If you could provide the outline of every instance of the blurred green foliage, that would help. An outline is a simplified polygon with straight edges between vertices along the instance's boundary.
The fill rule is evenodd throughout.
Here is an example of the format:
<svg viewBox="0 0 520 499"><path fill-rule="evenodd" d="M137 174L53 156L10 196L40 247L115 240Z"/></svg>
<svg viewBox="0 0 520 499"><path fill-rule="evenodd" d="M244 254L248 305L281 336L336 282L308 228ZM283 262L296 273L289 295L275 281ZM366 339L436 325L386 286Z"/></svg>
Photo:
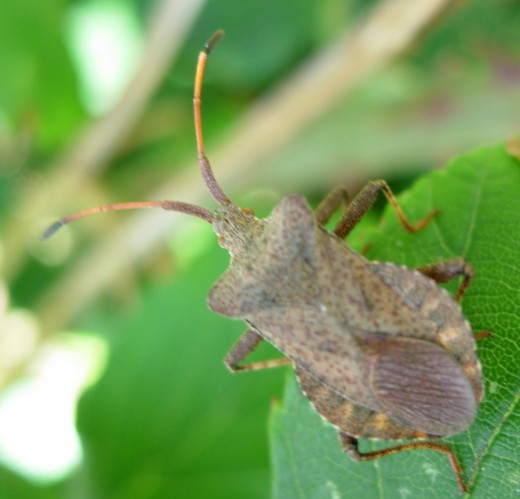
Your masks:
<svg viewBox="0 0 520 499"><path fill-rule="evenodd" d="M37 133L33 136L37 141L35 152L41 151L57 150L64 145L77 130L81 122L85 118L77 92L77 81L72 62L64 42L63 24L64 8L63 2L50 1L36 2L29 0L6 0L0 4L0 74L5 75L0 80L0 106L3 124L12 135L35 126L37 121Z"/></svg>
<svg viewBox="0 0 520 499"><path fill-rule="evenodd" d="M280 393L281 373L273 371L249 376L233 376L224 368L222 360L243 326L213 315L204 305L207 291L225 266L226 256L222 253L213 256L205 255L194 269L177 274L175 280L149 288L138 308L111 328L116 338L112 345L110 363L102 379L84 395L79 407L78 427L82 435L88 462L90 496L118 498L137 497L216 497L221 498L266 497L268 493L269 473L266 465L268 454L265 433L270 399Z"/></svg>
<svg viewBox="0 0 520 499"><path fill-rule="evenodd" d="M186 497L217 498L268 497L271 478L267 440L267 416L271 400L280 396L284 370L230 376L221 360L244 326L208 313L204 299L213 281L225 269L227 258L209 234L186 228L185 246L165 255L165 245L156 248L144 262L120 273L105 292L83 305L72 322L60 325L61 329L106 338L110 359L100 379L84 393L77 410L78 429L85 450L80 467L65 478L47 485L0 464L0 498L51 497ZM265 214L282 193L301 189L315 203L336 183L351 181L354 188L369 177L384 176L397 185L405 187L416 174L442 162L453 153L518 132L520 64L518 34L520 11L515 0L473 1L444 16L407 53L335 105L333 109L267 158L264 165L250 174L260 187L276 191L237 196ZM146 40L146 29L156 3L142 0L1 0L0 7L0 265L7 310L32 311L45 339L58 333L48 322L69 306L66 298L49 310L56 289L81 265L81 258L100 247L104 236L116 232L125 215L101 217L79 225L54 246L35 241L45 223L46 203L55 196L60 155L75 144L80 131L96 121L85 98L83 73L95 64L79 59L73 43L79 9L87 9L93 17L110 3L140 29L135 38ZM198 51L215 28L226 29L226 39L213 54L204 89L204 126L209 157L214 146L233 133L233 126L254 102L285 82L294 71L364 17L377 2L327 0L243 2L209 0L202 7L167 75L114 155L75 190L62 194L57 205L65 213L102 203L145 198L195 156L191 103L193 74ZM23 368L1 382L2 386L30 376ZM70 298L81 292L83 282L75 282L67 291ZM267 348L258 355L271 358L275 353Z"/></svg>

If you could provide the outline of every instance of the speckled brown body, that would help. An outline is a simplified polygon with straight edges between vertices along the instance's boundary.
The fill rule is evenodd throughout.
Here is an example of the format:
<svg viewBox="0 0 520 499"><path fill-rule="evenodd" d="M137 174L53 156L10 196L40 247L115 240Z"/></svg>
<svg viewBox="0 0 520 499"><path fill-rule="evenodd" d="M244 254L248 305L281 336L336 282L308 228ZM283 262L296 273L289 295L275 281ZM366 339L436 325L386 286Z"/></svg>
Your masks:
<svg viewBox="0 0 520 499"><path fill-rule="evenodd" d="M230 317L244 319L256 333L277 347L294 362L304 392L322 415L341 430L351 435L387 439L416 438L447 435L465 430L472 422L483 394L482 377L473 334L457 303L431 279L414 270L388 263L370 262L352 250L339 238L320 226L304 198L294 195L283 199L267 220L259 220L235 207L225 207L217 217L214 225L222 245L230 251L233 264L210 292L209 308Z"/></svg>
<svg viewBox="0 0 520 499"><path fill-rule="evenodd" d="M120 203L84 210L60 219L48 227L41 237L48 238L64 225L84 217L108 211L159 207L197 217L212 224L221 244L231 255L231 266L213 287L208 300L212 309L227 316L245 320L249 327L224 359L232 372L278 366L288 360L293 363L303 391L321 415L337 428L342 448L355 460L370 460L409 450L427 449L447 455L461 491L466 491L459 462L452 450L445 444L429 441L412 442L366 453L359 452L357 437L388 439L421 439L444 436L465 430L472 422L483 395L481 368L475 353L475 343L471 330L456 301L461 298L473 275L471 266L459 258L433 264L414 270L387 263L370 262L346 246L344 239L371 206L380 191L386 196L404 229L410 232L421 230L439 212L435 209L417 223L411 223L402 211L386 182L382 180L370 181L350 203L343 188L333 190L313 213L303 196L289 195L279 203L269 218L259 221L251 211L233 204L220 187L204 151L200 107L202 81L208 54L224 34L219 30L208 42L199 55L195 80L194 103L195 128L200 170L208 191L220 207L214 215L203 207L180 201L149 201ZM264 338L283 351L288 358L242 364ZM464 276L454 300L436 284L459 276ZM344 210L332 233L323 227L343 204Z"/></svg>

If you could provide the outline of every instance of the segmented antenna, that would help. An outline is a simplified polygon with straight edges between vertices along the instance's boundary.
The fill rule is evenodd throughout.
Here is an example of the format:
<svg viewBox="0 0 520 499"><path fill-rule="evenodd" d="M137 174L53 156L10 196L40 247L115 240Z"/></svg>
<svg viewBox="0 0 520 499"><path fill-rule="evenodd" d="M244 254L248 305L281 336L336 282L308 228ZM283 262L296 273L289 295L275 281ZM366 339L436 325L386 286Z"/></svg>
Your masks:
<svg viewBox="0 0 520 499"><path fill-rule="evenodd" d="M210 223L214 220L211 212L202 207L188 203L176 201L143 201L141 202L130 202L105 205L80 211L62 218L51 225L42 233L41 238L44 240L49 238L63 226L78 219L101 213L112 211L132 210L137 209L162 208L162 209L180 212L200 218Z"/></svg>
<svg viewBox="0 0 520 499"><path fill-rule="evenodd" d="M199 55L195 78L194 101L194 112L195 128L200 170L205 183L211 195L219 204L224 205L232 203L223 192L215 178L208 160L204 152L200 107L202 82L208 55L218 42L224 36L224 31L217 31L209 40ZM111 204L88 209L73 214L62 218L51 225L42 233L41 238L46 239L50 237L63 226L78 219L105 212L111 211L156 208L180 212L200 218L210 223L213 223L213 214L205 208L192 204L176 201L142 201Z"/></svg>
<svg viewBox="0 0 520 499"><path fill-rule="evenodd" d="M216 202L222 205L227 205L232 203L222 190L213 173L210 163L205 154L204 148L201 115L201 97L202 83L208 55L211 51L224 35L224 31L217 31L206 44L204 49L200 52L195 77L195 86L193 102L194 106L195 130L200 170L203 178L210 193Z"/></svg>

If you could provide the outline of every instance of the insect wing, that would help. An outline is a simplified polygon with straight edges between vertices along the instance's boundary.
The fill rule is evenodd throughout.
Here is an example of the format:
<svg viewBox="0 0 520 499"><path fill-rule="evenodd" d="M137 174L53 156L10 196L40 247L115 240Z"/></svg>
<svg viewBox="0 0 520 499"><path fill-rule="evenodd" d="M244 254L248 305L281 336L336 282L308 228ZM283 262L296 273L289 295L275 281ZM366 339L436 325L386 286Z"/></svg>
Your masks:
<svg viewBox="0 0 520 499"><path fill-rule="evenodd" d="M363 355L354 337L340 325L334 316L313 307L277 307L272 309L257 311L246 319L260 334L291 358L295 364L311 374L319 382L347 399L375 410L381 409L373 394L366 386L368 371Z"/></svg>
<svg viewBox="0 0 520 499"><path fill-rule="evenodd" d="M369 360L370 379L372 390L385 413L411 427L432 435L444 436L463 431L473 422L477 407L477 401L470 382L459 363L445 350L437 344L414 338L397 337L384 340L365 341L363 348Z"/></svg>

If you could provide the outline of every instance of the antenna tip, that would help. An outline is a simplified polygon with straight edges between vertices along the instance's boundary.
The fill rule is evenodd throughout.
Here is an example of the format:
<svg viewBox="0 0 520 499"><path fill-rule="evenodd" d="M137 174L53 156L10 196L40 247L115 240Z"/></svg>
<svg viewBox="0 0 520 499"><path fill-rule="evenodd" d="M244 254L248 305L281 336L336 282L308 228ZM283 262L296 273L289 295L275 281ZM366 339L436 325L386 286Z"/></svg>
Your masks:
<svg viewBox="0 0 520 499"><path fill-rule="evenodd" d="M217 30L219 31L215 32L205 45L204 50L206 54L209 54L213 49L218 42L222 39L224 35L224 31L222 30Z"/></svg>
<svg viewBox="0 0 520 499"><path fill-rule="evenodd" d="M40 238L41 240L45 240L49 238L56 232L64 225L64 221L62 220L58 220L58 221L49 226L41 235Z"/></svg>

